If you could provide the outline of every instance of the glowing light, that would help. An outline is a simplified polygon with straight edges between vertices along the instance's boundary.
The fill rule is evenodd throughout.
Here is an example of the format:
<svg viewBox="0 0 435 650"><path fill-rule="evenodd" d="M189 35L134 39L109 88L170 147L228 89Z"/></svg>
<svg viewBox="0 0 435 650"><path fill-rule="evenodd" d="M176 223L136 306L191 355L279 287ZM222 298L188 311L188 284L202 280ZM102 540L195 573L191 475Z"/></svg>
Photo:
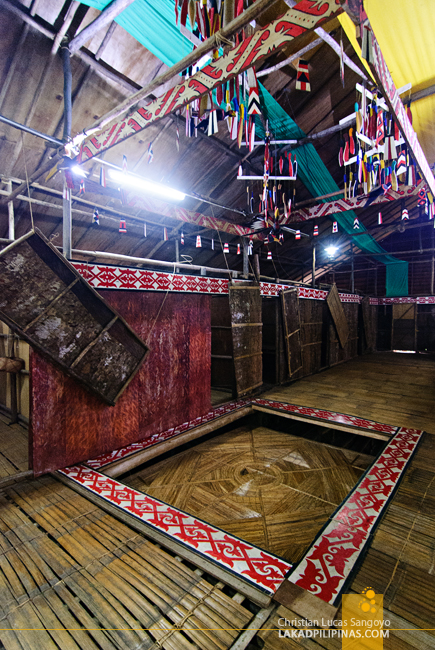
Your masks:
<svg viewBox="0 0 435 650"><path fill-rule="evenodd" d="M338 247L332 245L325 248L325 250L326 254L330 257L334 257L338 250Z"/></svg>
<svg viewBox="0 0 435 650"><path fill-rule="evenodd" d="M71 172L76 175L83 177L87 176L88 172L86 171L78 165L75 165L71 167Z"/></svg>
<svg viewBox="0 0 435 650"><path fill-rule="evenodd" d="M174 200L182 200L185 198L185 194L172 188L126 173L122 171L110 169L109 174L110 178L119 183L120 185L133 188L143 192L161 196L165 199Z"/></svg>

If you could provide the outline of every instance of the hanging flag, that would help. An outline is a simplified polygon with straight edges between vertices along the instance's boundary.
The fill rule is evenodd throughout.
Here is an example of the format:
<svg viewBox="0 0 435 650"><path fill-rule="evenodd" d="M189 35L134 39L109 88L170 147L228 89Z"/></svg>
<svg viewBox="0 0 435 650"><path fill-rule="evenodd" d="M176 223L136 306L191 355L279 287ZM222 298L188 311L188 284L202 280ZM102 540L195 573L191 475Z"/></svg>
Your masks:
<svg viewBox="0 0 435 650"><path fill-rule="evenodd" d="M100 168L100 171L99 182L102 187L106 187L106 178L105 169L102 165Z"/></svg>
<svg viewBox="0 0 435 650"><path fill-rule="evenodd" d="M378 147L381 141L384 137L384 123L383 112L379 107L378 110L377 116L376 131L376 144Z"/></svg>
<svg viewBox="0 0 435 650"><path fill-rule="evenodd" d="M272 260L272 255L271 251L268 251L267 258L267 260Z"/></svg>
<svg viewBox="0 0 435 650"><path fill-rule="evenodd" d="M336 221L334 221L332 227L332 231L333 233L337 233L338 231L338 222Z"/></svg>
<svg viewBox="0 0 435 650"><path fill-rule="evenodd" d="M151 164L153 161L153 153L152 142L150 142L148 148L148 164Z"/></svg>
<svg viewBox="0 0 435 650"><path fill-rule="evenodd" d="M237 246L237 255L241 254L241 250L240 243L238 243Z"/></svg>
<svg viewBox="0 0 435 650"><path fill-rule="evenodd" d="M303 90L309 92L311 91L311 87L309 77L308 62L300 58L297 66L296 89L299 90Z"/></svg>
<svg viewBox="0 0 435 650"><path fill-rule="evenodd" d="M80 184L79 195L84 194L85 192L85 180L83 179L81 179Z"/></svg>
<svg viewBox="0 0 435 650"><path fill-rule="evenodd" d="M342 38L340 41L340 76L342 83L343 87L345 86L344 73L344 52Z"/></svg>
<svg viewBox="0 0 435 650"><path fill-rule="evenodd" d="M380 211L378 214L378 225L382 225L382 214Z"/></svg>
<svg viewBox="0 0 435 650"><path fill-rule="evenodd" d="M319 234L318 224L314 226L313 236L318 236Z"/></svg>
<svg viewBox="0 0 435 650"><path fill-rule="evenodd" d="M229 244L226 242L225 241L224 246L223 252L225 253L229 253Z"/></svg>
<svg viewBox="0 0 435 650"><path fill-rule="evenodd" d="M181 245L184 245L184 233L182 232L181 231L180 240Z"/></svg>
<svg viewBox="0 0 435 650"><path fill-rule="evenodd" d="M424 207L426 203L426 189L424 188L420 188L417 195L417 206L420 207Z"/></svg>
<svg viewBox="0 0 435 650"><path fill-rule="evenodd" d="M259 96L259 92L257 79L255 69L251 67L248 69L247 74L249 90L248 103L248 115L261 115L261 108Z"/></svg>
<svg viewBox="0 0 435 650"><path fill-rule="evenodd" d="M296 230L295 237L296 240L300 240L301 238L301 232L300 230Z"/></svg>
<svg viewBox="0 0 435 650"><path fill-rule="evenodd" d="M360 228L360 224L358 218L359 217L355 217L353 227L354 229L358 229Z"/></svg>
<svg viewBox="0 0 435 650"><path fill-rule="evenodd" d="M99 213L97 208L95 208L93 214L93 223L99 225Z"/></svg>
<svg viewBox="0 0 435 650"><path fill-rule="evenodd" d="M405 173L407 168L406 167L406 156L404 148L400 153L397 160L396 175L398 176Z"/></svg>
<svg viewBox="0 0 435 650"><path fill-rule="evenodd" d="M122 233L126 233L127 231L126 225L126 221L121 219L120 221L119 228L119 232Z"/></svg>
<svg viewBox="0 0 435 650"><path fill-rule="evenodd" d="M147 227L145 222L144 224L143 235L146 239L147 235Z"/></svg>
<svg viewBox="0 0 435 650"><path fill-rule="evenodd" d="M253 243L251 242L249 242L248 247L248 256L252 256L253 252Z"/></svg>
<svg viewBox="0 0 435 650"><path fill-rule="evenodd" d="M409 216L408 211L406 208L402 210L402 220L409 220Z"/></svg>
<svg viewBox="0 0 435 650"><path fill-rule="evenodd" d="M164 227L163 230L163 239L164 241L168 241L168 232L166 227Z"/></svg>
<svg viewBox="0 0 435 650"><path fill-rule="evenodd" d="M202 247L201 238L201 236L199 235L197 235L196 242L196 248Z"/></svg>

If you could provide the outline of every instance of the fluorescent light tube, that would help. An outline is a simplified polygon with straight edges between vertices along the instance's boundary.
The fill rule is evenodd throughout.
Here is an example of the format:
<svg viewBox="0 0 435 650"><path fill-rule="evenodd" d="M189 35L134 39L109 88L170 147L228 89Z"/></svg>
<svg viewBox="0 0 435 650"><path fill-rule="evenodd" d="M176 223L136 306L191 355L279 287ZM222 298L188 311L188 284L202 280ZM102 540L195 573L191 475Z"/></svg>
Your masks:
<svg viewBox="0 0 435 650"><path fill-rule="evenodd" d="M161 196L165 199L174 200L182 200L185 198L185 194L172 188L135 176L129 174L118 170L109 169L109 177L123 186L138 190L142 192Z"/></svg>

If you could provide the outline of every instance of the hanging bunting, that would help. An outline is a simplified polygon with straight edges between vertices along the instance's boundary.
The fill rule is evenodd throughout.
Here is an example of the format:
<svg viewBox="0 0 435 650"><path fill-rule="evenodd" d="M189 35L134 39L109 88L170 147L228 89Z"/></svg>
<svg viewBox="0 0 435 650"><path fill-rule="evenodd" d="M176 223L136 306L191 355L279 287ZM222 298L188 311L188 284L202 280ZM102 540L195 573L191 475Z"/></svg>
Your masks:
<svg viewBox="0 0 435 650"><path fill-rule="evenodd" d="M252 256L253 252L253 244L252 240L250 240L248 246L248 256Z"/></svg>
<svg viewBox="0 0 435 650"><path fill-rule="evenodd" d="M80 184L79 195L81 195L85 193L85 180L83 179L81 179Z"/></svg>
<svg viewBox="0 0 435 650"><path fill-rule="evenodd" d="M99 213L97 208L95 208L93 212L93 223L99 225Z"/></svg>
<svg viewBox="0 0 435 650"><path fill-rule="evenodd" d="M353 227L355 229L359 229L360 227L360 225L358 217L355 217Z"/></svg>
<svg viewBox="0 0 435 650"><path fill-rule="evenodd" d="M163 239L164 241L168 241L168 232L166 227L164 227L163 232Z"/></svg>
<svg viewBox="0 0 435 650"><path fill-rule="evenodd" d="M197 235L196 242L196 248L198 248L202 247L201 236L199 235Z"/></svg>
<svg viewBox="0 0 435 650"><path fill-rule="evenodd" d="M106 186L106 175L104 166L101 166L100 169L99 181L100 185L101 186L105 188Z"/></svg>
<svg viewBox="0 0 435 650"><path fill-rule="evenodd" d="M301 232L300 230L296 230L295 234L295 238L296 240L300 240L301 238Z"/></svg>
<svg viewBox="0 0 435 650"><path fill-rule="evenodd" d="M319 234L318 224L314 226L313 236L318 236Z"/></svg>
<svg viewBox="0 0 435 650"><path fill-rule="evenodd" d="M382 220L382 214L380 211L378 214L378 225L382 225L383 221Z"/></svg>
<svg viewBox="0 0 435 650"><path fill-rule="evenodd" d="M406 153L404 149L402 149L397 159L396 175L399 176L405 173L406 173L407 169L406 160Z"/></svg>
<svg viewBox="0 0 435 650"><path fill-rule="evenodd" d="M409 220L409 216L408 211L405 207L405 209L402 209L402 220Z"/></svg>
<svg viewBox="0 0 435 650"><path fill-rule="evenodd" d="M272 252L270 251L268 251L267 256L267 260L272 260Z"/></svg>
<svg viewBox="0 0 435 650"><path fill-rule="evenodd" d="M180 240L181 245L184 245L184 233L182 232L181 231Z"/></svg>
<svg viewBox="0 0 435 650"><path fill-rule="evenodd" d="M338 231L338 222L336 221L334 221L332 225L332 233L337 233Z"/></svg>
<svg viewBox="0 0 435 650"><path fill-rule="evenodd" d="M241 247L239 242L237 245L237 255L240 255L241 253Z"/></svg>
<svg viewBox="0 0 435 650"><path fill-rule="evenodd" d="M302 59L299 59L297 66L296 89L305 91L310 92L311 88L309 77L308 62Z"/></svg>
<svg viewBox="0 0 435 650"><path fill-rule="evenodd" d="M126 233L127 231L126 225L126 221L121 219L120 221L119 228L119 232L122 233Z"/></svg>
<svg viewBox="0 0 435 650"><path fill-rule="evenodd" d="M223 252L226 254L230 253L229 252L229 245L226 241L224 244Z"/></svg>

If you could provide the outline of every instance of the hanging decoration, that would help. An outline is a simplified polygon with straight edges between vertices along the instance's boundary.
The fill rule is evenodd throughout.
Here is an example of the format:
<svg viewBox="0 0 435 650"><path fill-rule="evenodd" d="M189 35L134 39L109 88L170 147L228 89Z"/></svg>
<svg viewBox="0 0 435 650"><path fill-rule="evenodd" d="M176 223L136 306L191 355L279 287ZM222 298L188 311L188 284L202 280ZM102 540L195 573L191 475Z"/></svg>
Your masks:
<svg viewBox="0 0 435 650"><path fill-rule="evenodd" d="M267 254L267 260L272 260L272 252L269 250Z"/></svg>
<svg viewBox="0 0 435 650"><path fill-rule="evenodd" d="M313 232L313 236L318 236L319 234L319 230L318 225L315 225L314 228Z"/></svg>
<svg viewBox="0 0 435 650"><path fill-rule="evenodd" d="M405 207L405 209L402 209L402 220L409 220L409 216L408 211Z"/></svg>
<svg viewBox="0 0 435 650"><path fill-rule="evenodd" d="M308 62L303 59L299 59L297 66L296 90L301 90L309 92L311 91L310 79L309 78Z"/></svg>
<svg viewBox="0 0 435 650"><path fill-rule="evenodd" d="M301 238L301 232L300 230L296 230L295 235L295 240L300 240Z"/></svg>
<svg viewBox="0 0 435 650"><path fill-rule="evenodd" d="M154 155L153 153L152 142L150 142L148 148L148 164L151 164L153 161Z"/></svg>
<svg viewBox="0 0 435 650"><path fill-rule="evenodd" d="M333 233L337 233L338 231L338 222L336 221L334 221L332 225L332 231Z"/></svg>
<svg viewBox="0 0 435 650"><path fill-rule="evenodd" d="M180 240L181 245L184 245L184 233L182 232L181 231Z"/></svg>
<svg viewBox="0 0 435 650"><path fill-rule="evenodd" d="M201 236L199 235L197 235L196 240L196 248L198 248L202 247Z"/></svg>
<svg viewBox="0 0 435 650"><path fill-rule="evenodd" d="M100 169L99 180L100 186L104 187L105 189L106 185L106 175L104 166L101 166Z"/></svg>
<svg viewBox="0 0 435 650"><path fill-rule="evenodd" d="M355 229L359 229L360 227L360 223L358 217L355 217L354 220L353 228Z"/></svg>
<svg viewBox="0 0 435 650"><path fill-rule="evenodd" d="M212 236L211 245L211 249L214 250L215 250L214 236L213 238Z"/></svg>
<svg viewBox="0 0 435 650"><path fill-rule="evenodd" d="M223 252L226 254L230 253L229 252L229 245L226 241L224 244Z"/></svg>
<svg viewBox="0 0 435 650"><path fill-rule="evenodd" d="M342 39L340 39L340 76L343 88L345 86L344 71L345 71L344 60L344 51Z"/></svg>
<svg viewBox="0 0 435 650"><path fill-rule="evenodd" d="M146 239L147 235L147 227L146 223L144 223L143 231L143 235Z"/></svg>
<svg viewBox="0 0 435 650"><path fill-rule="evenodd" d="M249 89L248 106L248 115L261 115L261 108L259 96L259 92L257 79L255 69L252 67L247 70L247 80Z"/></svg>
<svg viewBox="0 0 435 650"><path fill-rule="evenodd" d="M95 208L93 212L93 223L99 225L100 225L99 218L99 213L97 208Z"/></svg>
<svg viewBox="0 0 435 650"><path fill-rule="evenodd" d="M380 212L378 212L378 225L382 225L382 213Z"/></svg>
<svg viewBox="0 0 435 650"><path fill-rule="evenodd" d="M83 179L81 179L80 184L79 195L81 195L85 193L85 180Z"/></svg>
<svg viewBox="0 0 435 650"><path fill-rule="evenodd" d="M237 255L240 255L241 253L241 247L239 242L237 245Z"/></svg>
<svg viewBox="0 0 435 650"><path fill-rule="evenodd" d="M126 221L122 219L120 221L119 228L119 232L121 233L125 233L127 232Z"/></svg>
<svg viewBox="0 0 435 650"><path fill-rule="evenodd" d="M164 241L168 241L169 237L168 239L168 234L167 227L164 227L163 230L163 239Z"/></svg>

